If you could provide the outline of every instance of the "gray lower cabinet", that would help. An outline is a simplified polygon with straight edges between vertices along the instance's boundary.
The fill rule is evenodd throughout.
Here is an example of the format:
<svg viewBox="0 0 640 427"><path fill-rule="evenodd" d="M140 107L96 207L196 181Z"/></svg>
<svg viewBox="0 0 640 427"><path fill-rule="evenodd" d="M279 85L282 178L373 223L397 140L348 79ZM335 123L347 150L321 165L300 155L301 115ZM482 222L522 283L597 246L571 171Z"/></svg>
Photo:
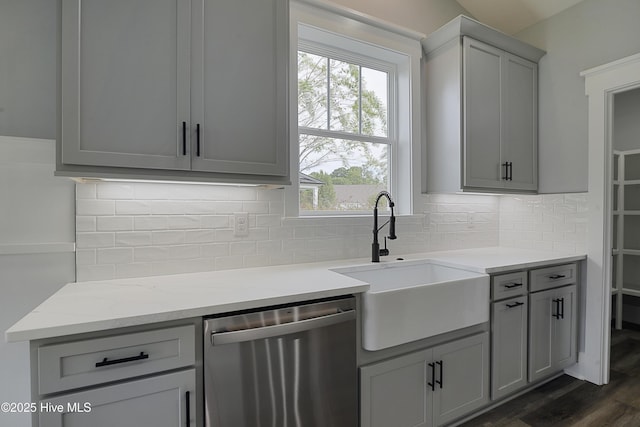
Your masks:
<svg viewBox="0 0 640 427"><path fill-rule="evenodd" d="M397 427L440 426L463 416L482 406L488 402L489 382L489 340L488 333L482 333L428 349L409 354L360 368L361 398L361 427Z"/></svg>
<svg viewBox="0 0 640 427"><path fill-rule="evenodd" d="M529 295L530 307L529 354L529 382L546 377L563 369L577 362L577 285L567 286L533 293Z"/></svg>
<svg viewBox="0 0 640 427"><path fill-rule="evenodd" d="M195 0L61 0L61 117L57 169L58 175L139 178L176 178L197 180L287 183L288 179L288 146L287 105L289 41L288 0L252 0L230 1Z"/></svg>
<svg viewBox="0 0 640 427"><path fill-rule="evenodd" d="M34 412L33 423L34 427L118 427L141 426L168 427L199 427L203 419L199 413L202 409L197 376L202 371L198 367L195 335L198 324L181 322L182 324L143 330L135 328L95 336L91 334L43 340L32 343L33 402L38 402L38 410Z"/></svg>
<svg viewBox="0 0 640 427"><path fill-rule="evenodd" d="M492 303L492 340L491 345L492 373L491 398L495 400L505 396L527 385L528 331L528 303L526 294L521 296Z"/></svg>
<svg viewBox="0 0 640 427"><path fill-rule="evenodd" d="M39 427L78 427L82 426L101 427L122 427L139 426L174 427L195 426L196 401L193 392L196 386L196 376L195 369L184 371L89 390L60 396L52 399L42 401L41 405L51 408L49 412L40 410Z"/></svg>

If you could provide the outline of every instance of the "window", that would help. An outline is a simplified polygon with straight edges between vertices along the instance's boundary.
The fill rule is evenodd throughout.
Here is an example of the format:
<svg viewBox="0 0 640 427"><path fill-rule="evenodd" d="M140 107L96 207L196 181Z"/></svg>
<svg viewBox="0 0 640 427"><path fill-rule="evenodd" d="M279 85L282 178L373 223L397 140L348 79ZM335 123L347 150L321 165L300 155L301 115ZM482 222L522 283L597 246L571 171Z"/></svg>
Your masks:
<svg viewBox="0 0 640 427"><path fill-rule="evenodd" d="M391 26L335 6L291 1L291 36L292 52L291 76L298 76L291 83L291 106L291 121L292 125L291 170L298 171L298 180L292 172L292 187L285 192L285 214L290 217L326 215L370 214L377 195L382 189L391 192L400 214L412 214L412 202L421 189L411 184L420 182L419 156L412 158L411 152L420 153L420 35Z"/></svg>
<svg viewBox="0 0 640 427"><path fill-rule="evenodd" d="M389 135L389 119L395 115L389 113L389 88L395 77L390 64L376 64L378 68L362 65L366 60L342 60L336 50L330 56L315 53L314 45L307 44L297 54L298 84L298 129L300 186L299 204L300 212L321 212L332 211L349 212L368 211L372 209L377 194L383 190L389 190L391 175L391 159L395 141Z"/></svg>

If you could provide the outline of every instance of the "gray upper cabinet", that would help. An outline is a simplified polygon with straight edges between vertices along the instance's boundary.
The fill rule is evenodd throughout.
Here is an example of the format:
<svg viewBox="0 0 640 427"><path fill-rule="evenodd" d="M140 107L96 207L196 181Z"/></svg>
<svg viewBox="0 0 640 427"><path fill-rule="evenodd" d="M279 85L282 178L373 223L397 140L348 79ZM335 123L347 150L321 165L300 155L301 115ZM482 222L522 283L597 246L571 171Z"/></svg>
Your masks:
<svg viewBox="0 0 640 427"><path fill-rule="evenodd" d="M424 174L427 192L487 191L494 192L535 192L537 188L537 61L545 52L507 36L466 17L460 16L422 41L426 54L423 66L423 78L425 82L426 130L426 170Z"/></svg>
<svg viewBox="0 0 640 427"><path fill-rule="evenodd" d="M268 183L288 183L288 127L287 102L288 68L288 0L62 0L61 51L61 118L57 175Z"/></svg>
<svg viewBox="0 0 640 427"><path fill-rule="evenodd" d="M196 127L200 124L200 150L197 139L192 145L194 152L192 166L194 170L219 172L285 176L287 169L286 163L288 140L287 125L288 15L288 0L205 0L203 9L194 10L194 62L192 92L192 121Z"/></svg>
<svg viewBox="0 0 640 427"><path fill-rule="evenodd" d="M190 158L180 153L181 138L180 123L190 123L189 99L190 75L189 0L63 0L61 65L62 83L62 162L66 164L162 169L190 169Z"/></svg>

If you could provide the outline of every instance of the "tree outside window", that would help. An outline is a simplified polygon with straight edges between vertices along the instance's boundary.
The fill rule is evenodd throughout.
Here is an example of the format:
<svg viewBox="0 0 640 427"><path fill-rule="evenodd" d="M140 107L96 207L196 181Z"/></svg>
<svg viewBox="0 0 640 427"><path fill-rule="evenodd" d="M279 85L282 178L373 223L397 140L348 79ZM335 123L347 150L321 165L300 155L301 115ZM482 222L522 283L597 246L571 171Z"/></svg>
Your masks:
<svg viewBox="0 0 640 427"><path fill-rule="evenodd" d="M298 51L298 107L300 183L300 211L355 211L370 210L379 191L388 190L390 178L390 161L392 143L389 137L388 122L389 74L383 71L303 51Z"/></svg>

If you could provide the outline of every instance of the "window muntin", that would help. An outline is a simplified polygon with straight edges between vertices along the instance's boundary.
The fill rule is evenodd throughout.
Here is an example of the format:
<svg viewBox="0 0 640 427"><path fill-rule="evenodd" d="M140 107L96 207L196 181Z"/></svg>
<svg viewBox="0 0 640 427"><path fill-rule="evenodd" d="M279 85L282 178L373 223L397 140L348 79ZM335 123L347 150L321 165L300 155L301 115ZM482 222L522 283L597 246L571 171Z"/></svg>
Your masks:
<svg viewBox="0 0 640 427"><path fill-rule="evenodd" d="M314 52L310 49L299 49L298 54L298 98L299 164L300 177L299 192L299 209L302 214L327 213L351 213L371 210L379 190L390 190L394 141L390 136L393 123L389 123L390 113L390 89L394 81L393 67L388 64L380 64L374 69L366 60L360 61L352 55L346 60L335 55Z"/></svg>

